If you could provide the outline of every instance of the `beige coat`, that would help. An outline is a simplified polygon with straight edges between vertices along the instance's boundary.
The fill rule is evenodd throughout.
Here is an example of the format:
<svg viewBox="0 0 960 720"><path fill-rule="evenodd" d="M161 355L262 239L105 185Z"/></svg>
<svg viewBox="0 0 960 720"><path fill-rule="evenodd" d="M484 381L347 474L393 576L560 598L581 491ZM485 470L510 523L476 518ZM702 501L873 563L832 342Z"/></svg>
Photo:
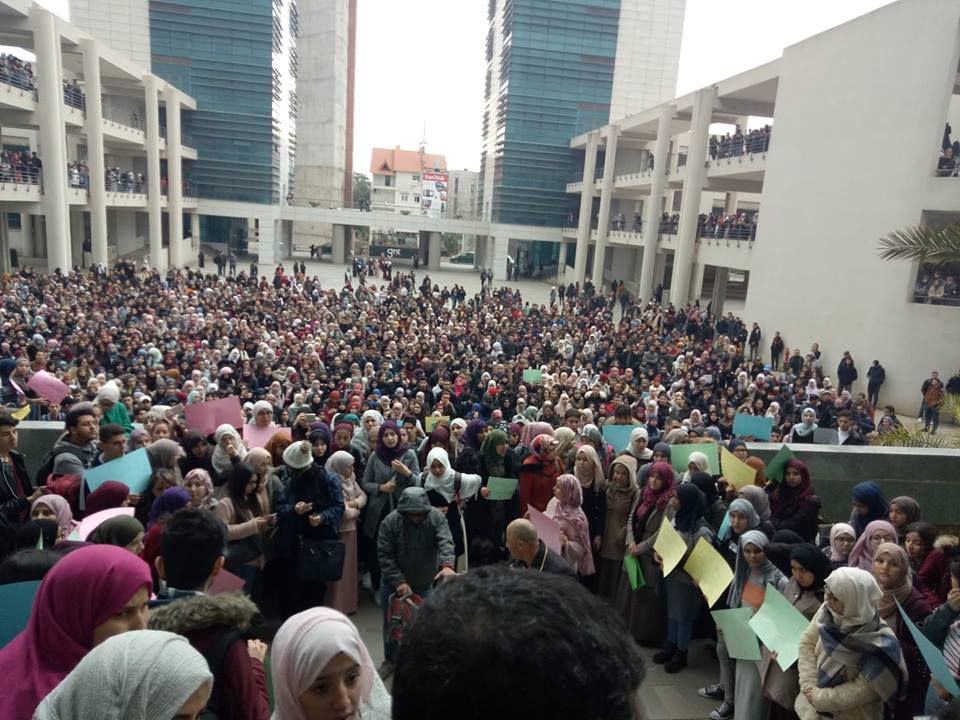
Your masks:
<svg viewBox="0 0 960 720"><path fill-rule="evenodd" d="M801 637L799 648L799 679L801 691L798 695L794 707L801 720L820 720L819 712L832 714L834 720L883 720L883 702L855 665L846 667L845 673L848 681L832 688L816 688L817 668L827 658L819 639L820 616L827 611L825 604L817 613ZM815 708L809 703L802 691L803 688L812 688Z"/></svg>

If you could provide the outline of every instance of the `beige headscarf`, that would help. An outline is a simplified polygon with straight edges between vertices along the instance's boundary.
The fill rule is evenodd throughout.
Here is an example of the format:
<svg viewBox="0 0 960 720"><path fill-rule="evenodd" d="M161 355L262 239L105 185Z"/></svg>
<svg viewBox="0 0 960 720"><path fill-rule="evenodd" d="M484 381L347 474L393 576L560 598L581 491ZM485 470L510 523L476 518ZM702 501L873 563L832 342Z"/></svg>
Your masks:
<svg viewBox="0 0 960 720"><path fill-rule="evenodd" d="M577 448L576 455L578 456L582 453L588 457L592 465L592 470L586 474L582 474L575 462L574 469L574 473L583 488L586 489L596 486L597 492L605 492L607 487L607 481L598 455L595 449L590 445L586 443Z"/></svg>

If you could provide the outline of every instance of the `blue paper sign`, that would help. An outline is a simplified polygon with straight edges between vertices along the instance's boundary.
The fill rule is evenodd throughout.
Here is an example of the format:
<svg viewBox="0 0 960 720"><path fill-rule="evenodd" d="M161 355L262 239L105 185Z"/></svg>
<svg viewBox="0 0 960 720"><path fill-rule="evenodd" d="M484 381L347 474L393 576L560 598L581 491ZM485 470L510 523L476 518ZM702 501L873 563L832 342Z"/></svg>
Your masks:
<svg viewBox="0 0 960 720"><path fill-rule="evenodd" d="M768 441L774 424L773 418L755 416L743 414L737 414L734 419L733 432L736 437L752 437L758 441Z"/></svg>
<svg viewBox="0 0 960 720"><path fill-rule="evenodd" d="M633 425L608 425L606 424L602 426L602 434L605 441L612 446L616 452L620 452L624 450L628 449L632 431L639 426Z"/></svg>
<svg viewBox="0 0 960 720"><path fill-rule="evenodd" d="M141 448L122 457L86 471L84 475L84 479L90 492L94 491L108 481L119 481L130 487L130 492L139 494L145 491L151 475L152 470L146 448Z"/></svg>
<svg viewBox="0 0 960 720"><path fill-rule="evenodd" d="M27 627L34 600L40 585L42 581L31 581L0 585L0 607L4 608L0 616L0 648L4 647Z"/></svg>

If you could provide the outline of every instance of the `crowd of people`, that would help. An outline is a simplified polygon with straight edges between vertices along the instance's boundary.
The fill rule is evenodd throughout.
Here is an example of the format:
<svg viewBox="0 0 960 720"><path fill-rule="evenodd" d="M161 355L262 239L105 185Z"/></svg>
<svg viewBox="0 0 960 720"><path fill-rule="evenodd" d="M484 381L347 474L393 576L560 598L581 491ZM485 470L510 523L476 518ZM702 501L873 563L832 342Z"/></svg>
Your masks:
<svg viewBox="0 0 960 720"><path fill-rule="evenodd" d="M78 80L74 78L70 80L63 79L63 93L64 103L70 106L83 111L85 110L85 94L79 84Z"/></svg>
<svg viewBox="0 0 960 720"><path fill-rule="evenodd" d="M124 171L117 167L105 168L105 184L107 192L140 193L145 193L146 186L143 173L130 170Z"/></svg>
<svg viewBox="0 0 960 720"><path fill-rule="evenodd" d="M23 60L10 53L4 53L0 55L0 82L15 86L24 90L35 90L35 77L33 72L32 63Z"/></svg>
<svg viewBox="0 0 960 720"><path fill-rule="evenodd" d="M38 185L41 178L42 162L36 152L5 150L0 155L0 182Z"/></svg>
<svg viewBox="0 0 960 720"><path fill-rule="evenodd" d="M67 170L68 187L80 189L89 189L89 169L86 163L78 160L68 163Z"/></svg>
<svg viewBox="0 0 960 720"><path fill-rule="evenodd" d="M772 129L770 125L765 125L764 127L751 130L744 134L738 125L733 134L727 133L721 136L711 135L709 139L709 155L711 160L715 160L748 154L768 152Z"/></svg>
<svg viewBox="0 0 960 720"><path fill-rule="evenodd" d="M701 213L698 217L697 237L704 238L751 240L756 240L757 224L759 220L759 212L740 211L736 213L715 212L710 214ZM664 213L660 218L660 234L677 234L679 230L680 217L678 213Z"/></svg>
<svg viewBox="0 0 960 720"><path fill-rule="evenodd" d="M0 700L9 718L56 718L68 706L82 720L84 703L116 703L123 718L193 717L205 706L221 717L268 718L267 646L253 636L258 614L283 621L270 649L275 719L485 717L549 698L553 718L631 718L643 672L636 643L660 647L653 660L680 674L693 636L713 633L703 595L681 566L665 576L654 545L667 522L689 548L705 539L735 574L718 608L758 608L770 584L811 621L795 667L733 659L718 635L717 685L701 691L719 702L712 718L911 717L925 708L938 713L949 694L929 679L897 602L960 673L960 563L911 497L886 498L872 481L854 487L850 519L822 529L821 518L847 519L841 508L822 508L808 466L793 458L775 478L732 430L737 413L772 418L771 442L818 443L818 429L831 429L841 444L857 444L897 422L891 407L875 425L878 397L855 392L856 365L847 352L832 379L825 374L819 346L791 353L778 331L769 347L783 370L768 370L761 356L762 331L729 314L716 319L697 305L678 309L640 301L625 303L616 322L612 297L572 285L548 306L527 303L516 289L484 283L481 293L459 300L426 277L394 272L389 280L327 289L301 265L290 274L280 265L272 281L242 272L225 277L178 269L166 275L123 262L114 268L41 276L26 270L5 278L0 328L0 583L42 580L26 630L0 651L0 667L20 681L0 687ZM32 477L16 445L18 417L64 421L64 432ZM754 470L754 483L738 490L696 450L683 468L673 468L672 454L689 444L723 447ZM120 477L88 488L86 474L144 447L152 471L143 491L133 493ZM367 591L383 609L384 662L378 672L350 619ZM242 416L209 429L191 425L189 406L237 396ZM107 671L151 678L134 693L95 685ZM61 379L69 394L55 403L34 391L40 371ZM127 507L82 540L72 534L78 522L99 512ZM210 593L224 569L237 578L242 593ZM542 515L560 527L559 552L541 538ZM603 427L629 426L627 446L611 446ZM624 559L633 558L646 583L634 590ZM171 664L134 663L161 650ZM923 390L925 402L941 384L933 375ZM543 694L522 692L523 684L543 681ZM392 700L380 680L393 676Z"/></svg>
<svg viewBox="0 0 960 720"><path fill-rule="evenodd" d="M918 303L941 305L955 305L960 304L960 282L958 282L958 269L950 266L940 267L934 267L922 266L918 274L917 282L914 289L914 301Z"/></svg>

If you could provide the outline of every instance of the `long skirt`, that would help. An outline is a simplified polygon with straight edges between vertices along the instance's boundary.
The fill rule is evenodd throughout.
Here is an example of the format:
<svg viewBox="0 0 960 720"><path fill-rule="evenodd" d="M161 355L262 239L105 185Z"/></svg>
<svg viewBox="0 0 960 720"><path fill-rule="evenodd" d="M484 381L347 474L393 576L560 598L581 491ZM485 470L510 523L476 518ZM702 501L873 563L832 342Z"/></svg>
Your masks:
<svg viewBox="0 0 960 720"><path fill-rule="evenodd" d="M754 661L737 659L736 663L734 704L735 708L734 720L757 720L766 717L768 700L763 695L758 663Z"/></svg>
<svg viewBox="0 0 960 720"><path fill-rule="evenodd" d="M358 608L358 565L357 530L355 529L341 531L341 540L345 546L345 553L342 578L338 581L327 584L326 605L348 615L356 613Z"/></svg>
<svg viewBox="0 0 960 720"><path fill-rule="evenodd" d="M606 600L612 605L616 604L618 590L621 578L624 577L622 567L622 561L599 557L597 566L599 581L598 593L600 597Z"/></svg>
<svg viewBox="0 0 960 720"><path fill-rule="evenodd" d="M648 584L635 591L631 589L630 583L625 576L618 585L616 606L635 640L642 645L651 646L663 645L666 635L666 615L663 603L654 584L656 579L652 577L647 579Z"/></svg>

